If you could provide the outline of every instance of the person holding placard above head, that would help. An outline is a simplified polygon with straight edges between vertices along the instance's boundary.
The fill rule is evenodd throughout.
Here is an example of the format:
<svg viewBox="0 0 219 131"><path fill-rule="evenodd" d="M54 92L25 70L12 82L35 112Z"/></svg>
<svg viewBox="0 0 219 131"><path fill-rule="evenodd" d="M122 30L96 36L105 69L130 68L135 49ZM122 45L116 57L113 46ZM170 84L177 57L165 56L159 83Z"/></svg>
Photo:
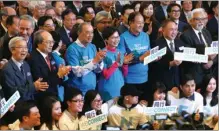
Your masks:
<svg viewBox="0 0 219 131"><path fill-rule="evenodd" d="M152 67L152 70L154 70L154 77L152 81L156 81L157 80L162 82L166 85L167 89L167 90L171 90L174 87L179 87L181 72L180 71L182 61L176 60L174 60L174 52L181 52L180 48L181 48L186 45L181 41L182 40L176 38L178 31L178 26L173 20L170 19L164 20L162 24L162 37L158 38L155 42L154 46L159 46L159 49L161 49L165 47L167 48L167 50L166 54L158 61L154 63L158 64L154 67Z"/></svg>
<svg viewBox="0 0 219 131"><path fill-rule="evenodd" d="M191 14L190 25L191 27L182 34L180 38L181 38L181 40L185 42L188 46L192 48L196 48L196 53L199 54L204 54L205 48L206 47L210 47L210 46L212 42L211 33L210 35L209 31L204 28L205 16L205 10L201 8L197 8L193 10ZM194 75L197 86L199 87L204 76L206 74L213 72L215 72L218 67L214 65L218 65L218 60L217 55L213 54L208 56L208 62L206 63L200 63L188 62L186 66L184 68L185 74L187 73L191 73Z"/></svg>
<svg viewBox="0 0 219 131"><path fill-rule="evenodd" d="M209 75L204 76L201 89L201 93L204 99L203 98L204 106L204 115L205 119L204 123L211 129L213 129L216 124L218 120L218 90L217 83L215 77L211 74L207 74Z"/></svg>
<svg viewBox="0 0 219 131"><path fill-rule="evenodd" d="M119 127L123 130L133 129L137 129L137 126L140 126L145 124L148 122L148 118L147 117L144 113L143 106L142 107L139 103L138 105L138 98L140 95L141 94L134 85L127 84L122 87L120 92L121 94L121 96L116 104L112 106L109 110L108 119L108 123L110 126Z"/></svg>
<svg viewBox="0 0 219 131"><path fill-rule="evenodd" d="M180 85L180 91L176 94L170 91L168 93L168 100L170 101L170 105L173 106L178 106L178 111L184 119L193 125L196 126L202 123L203 121L203 97L197 92L195 92L196 85L194 77L190 74L185 74L182 78Z"/></svg>
<svg viewBox="0 0 219 131"><path fill-rule="evenodd" d="M104 67L99 80L98 85L98 90L100 94L104 101L107 101L115 97L116 97L120 96L120 92L119 94L121 88L124 84L124 77L127 75L128 71L128 66L129 62L133 59L133 54L125 55L120 52L119 49L116 49L120 40L118 30L112 27L107 27L103 30L102 35L106 43L106 47L102 50L106 50L106 56L103 60L104 64Z"/></svg>

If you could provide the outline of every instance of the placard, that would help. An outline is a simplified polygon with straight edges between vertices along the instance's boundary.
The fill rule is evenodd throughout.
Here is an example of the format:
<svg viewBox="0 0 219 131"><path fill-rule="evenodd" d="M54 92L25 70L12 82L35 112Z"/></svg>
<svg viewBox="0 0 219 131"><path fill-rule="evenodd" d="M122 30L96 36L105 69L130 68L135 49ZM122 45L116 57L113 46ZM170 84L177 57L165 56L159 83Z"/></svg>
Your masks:
<svg viewBox="0 0 219 131"><path fill-rule="evenodd" d="M206 47L205 50L205 55L207 55L218 54L218 47Z"/></svg>
<svg viewBox="0 0 219 131"><path fill-rule="evenodd" d="M97 126L103 123L107 122L107 114L102 114L97 116L84 121L79 122L80 131L81 130L87 130L92 127Z"/></svg>
<svg viewBox="0 0 219 131"><path fill-rule="evenodd" d="M207 55L197 54L187 54L179 52L175 52L174 55L174 60L178 60L187 61L193 62L206 63L208 62L208 56Z"/></svg>
<svg viewBox="0 0 219 131"><path fill-rule="evenodd" d="M10 108L11 106L15 104L20 97L20 95L18 91L16 91L8 100L5 104L0 110L1 110L1 115L0 117L1 119Z"/></svg>
<svg viewBox="0 0 219 131"><path fill-rule="evenodd" d="M90 110L92 111L85 112L85 116L89 119L95 117L96 117L96 111L94 110Z"/></svg>
<svg viewBox="0 0 219 131"><path fill-rule="evenodd" d="M184 47L183 49L183 53L188 54L196 54L196 48Z"/></svg>
<svg viewBox="0 0 219 131"><path fill-rule="evenodd" d="M151 107L164 107L166 105L166 101L164 100L160 100L162 101L155 101L153 102L153 106Z"/></svg>
<svg viewBox="0 0 219 131"><path fill-rule="evenodd" d="M164 114L168 114L171 113L169 114L176 113L177 113L177 106L166 106L164 107L144 107L144 113L147 115Z"/></svg>
<svg viewBox="0 0 219 131"><path fill-rule="evenodd" d="M0 108L4 106L6 102L5 98L2 98L0 102Z"/></svg>
<svg viewBox="0 0 219 131"><path fill-rule="evenodd" d="M167 48L165 47L161 49L153 54L151 54L148 56L144 58L144 65L146 65L157 59L157 58L162 56L166 54L166 52Z"/></svg>
<svg viewBox="0 0 219 131"><path fill-rule="evenodd" d="M218 41L212 41L211 46L212 47L218 47L219 44Z"/></svg>
<svg viewBox="0 0 219 131"><path fill-rule="evenodd" d="M150 55L154 54L155 53L159 50L159 46L157 46L153 48L150 50Z"/></svg>

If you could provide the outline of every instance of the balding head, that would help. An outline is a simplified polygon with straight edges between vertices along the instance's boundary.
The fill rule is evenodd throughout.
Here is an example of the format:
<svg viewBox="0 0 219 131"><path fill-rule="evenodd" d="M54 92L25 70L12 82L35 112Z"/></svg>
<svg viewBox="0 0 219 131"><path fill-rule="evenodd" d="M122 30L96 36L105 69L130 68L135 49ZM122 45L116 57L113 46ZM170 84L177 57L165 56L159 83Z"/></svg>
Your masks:
<svg viewBox="0 0 219 131"><path fill-rule="evenodd" d="M2 9L5 9L7 13L6 15L11 16L12 15L16 15L16 11L11 7L5 7Z"/></svg>
<svg viewBox="0 0 219 131"><path fill-rule="evenodd" d="M1 18L2 22L6 27L6 21L7 17L12 15L16 15L16 12L13 8L9 7L4 7L1 11Z"/></svg>

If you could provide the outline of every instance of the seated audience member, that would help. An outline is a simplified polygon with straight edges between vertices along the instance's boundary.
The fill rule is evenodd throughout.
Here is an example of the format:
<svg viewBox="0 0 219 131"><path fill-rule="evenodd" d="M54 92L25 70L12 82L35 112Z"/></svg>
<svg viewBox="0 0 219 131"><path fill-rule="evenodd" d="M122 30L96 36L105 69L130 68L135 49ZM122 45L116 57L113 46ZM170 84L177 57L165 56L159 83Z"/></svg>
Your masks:
<svg viewBox="0 0 219 131"><path fill-rule="evenodd" d="M79 127L79 122L85 119L85 117L83 116L79 116L79 112L82 112L82 107L83 109L84 102L83 98L82 93L79 89L70 87L71 88L67 88L65 92L64 105L65 110L64 111L60 119L59 120L59 129L62 130L80 130Z"/></svg>
<svg viewBox="0 0 219 131"><path fill-rule="evenodd" d="M77 16L76 19L76 24L81 24L85 22L83 17L79 16ZM72 28L73 28L73 27L72 26Z"/></svg>
<svg viewBox="0 0 219 131"><path fill-rule="evenodd" d="M141 3L140 1L134 1L131 5L134 10L134 12L139 12L140 7Z"/></svg>
<svg viewBox="0 0 219 131"><path fill-rule="evenodd" d="M178 110L179 114L184 117L187 121L192 122L196 125L199 124L201 124L203 121L203 99L202 95L196 92L195 91L196 85L194 77L190 74L185 74L182 78L180 85L180 91L176 94L170 91L168 93L168 99L170 103L171 106L178 106Z"/></svg>
<svg viewBox="0 0 219 131"><path fill-rule="evenodd" d="M128 20L129 14L132 14L130 13L134 12L134 10L130 4L127 4L122 7L121 16L121 20L122 18L121 23L118 27L118 30L120 34L124 33L124 32L129 30Z"/></svg>
<svg viewBox="0 0 219 131"><path fill-rule="evenodd" d="M104 101L107 101L115 97L121 96L120 95L119 91L120 93L121 88L124 84L124 77L127 75L128 71L128 64L133 58L133 54L130 54L125 56L117 49L116 49L120 40L120 36L119 35L118 30L112 27L107 27L103 30L102 34L104 41L105 39L106 47L102 50L106 50L107 51L106 56L103 60L104 64L104 67L99 80L98 85L98 90L100 93Z"/></svg>
<svg viewBox="0 0 219 131"><path fill-rule="evenodd" d="M37 22L39 29L49 31L47 32L55 31L55 25L51 16L43 16L38 19L38 24Z"/></svg>
<svg viewBox="0 0 219 131"><path fill-rule="evenodd" d="M101 51L97 52L96 49L95 44L94 46L91 42L93 37L93 27L88 23L84 23L79 26L78 31L78 39L73 43L69 46L66 52L66 61L68 65L72 66L72 71L69 76L69 84L73 87L79 88L83 93L84 95L88 90L92 89L95 89L96 85L96 73L98 73L102 70L103 66L102 60L105 57L106 51Z"/></svg>
<svg viewBox="0 0 219 131"><path fill-rule="evenodd" d="M204 99L203 98L204 106L204 113L205 121L204 121L207 126L211 129L213 129L218 121L218 92L217 83L215 77L210 74L207 74L203 79L202 84L201 93Z"/></svg>
<svg viewBox="0 0 219 131"><path fill-rule="evenodd" d="M61 105L61 104L57 97L55 96L49 95L51 96L48 96L44 97L40 103L39 110L40 110L41 118L41 124L42 124L40 128L40 130L59 130L59 127L58 122L62 114Z"/></svg>
<svg viewBox="0 0 219 131"><path fill-rule="evenodd" d="M3 57L4 58L8 60L11 58L11 53L8 47L8 42L9 44L10 39L18 35L19 30L18 25L18 24L20 20L20 18L18 16L14 15L10 16L9 15L6 21L7 33L6 32L4 36L0 38L0 61Z"/></svg>
<svg viewBox="0 0 219 131"><path fill-rule="evenodd" d="M27 46L27 44L23 37L15 37L10 40L9 44L9 48L12 54L11 58L5 66L3 67L2 72L2 84L4 95L6 99L10 98L13 94L14 92L18 90L21 96L20 100L33 100L34 98L34 94L38 91L45 91L48 87L48 86L47 82L41 82L42 79L39 76L33 83L32 75L30 71L30 68L27 62L24 61L28 51Z"/></svg>
<svg viewBox="0 0 219 131"><path fill-rule="evenodd" d="M116 104L112 106L109 110L108 119L108 124L111 126L119 127L123 130L134 129L134 130L136 129L138 125L142 125L148 122L148 120L145 114L144 113L143 106L139 105L138 102L138 98L140 94L140 93L135 86L126 84L128 85L124 85L121 89L121 96Z"/></svg>
<svg viewBox="0 0 219 131"><path fill-rule="evenodd" d="M182 10L180 16L179 20L186 23L189 23L189 21L191 18L192 4L192 0L183 0L185 1L181 1Z"/></svg>
<svg viewBox="0 0 219 131"><path fill-rule="evenodd" d="M207 29L210 33L213 41L218 41L218 22L219 18L218 14L219 8L218 1L212 1L212 5L211 9L214 13L214 15L208 22L206 28L207 26Z"/></svg>
<svg viewBox="0 0 219 131"><path fill-rule="evenodd" d="M36 32L34 36L34 43L36 44L37 48L38 49L33 50L30 57L29 62L31 69L34 81L35 80L41 77L42 81L47 82L49 86L47 90L46 91L50 92L57 93L57 85L62 83L63 79L62 78L67 75L70 71L71 68L68 66L63 66L56 67L56 62L51 54L54 43L52 36L50 33L44 30L40 30ZM37 94L36 93L36 97L39 97L41 92Z"/></svg>
<svg viewBox="0 0 219 131"><path fill-rule="evenodd" d="M18 16L27 15L32 15L32 14L28 7L30 1L17 1L18 7L17 5L16 11L18 15Z"/></svg>
<svg viewBox="0 0 219 131"><path fill-rule="evenodd" d="M18 117L18 121L17 119L13 124L9 124L8 126L10 130L34 130L32 129L36 126L39 126L41 122L40 121L40 115L39 110L33 101L24 101L17 104L16 109L16 116Z"/></svg>
<svg viewBox="0 0 219 131"><path fill-rule="evenodd" d="M66 10L65 2L63 1L52 1L51 4L54 8L56 15L56 20L59 26L62 27L63 25L62 13L65 9Z"/></svg>
<svg viewBox="0 0 219 131"><path fill-rule="evenodd" d="M156 20L157 20L161 23L166 19L168 18L167 8L170 3L170 1L160 1L160 5L155 8L155 12L154 12Z"/></svg>
<svg viewBox="0 0 219 131"><path fill-rule="evenodd" d="M143 3L142 1L139 12L143 15L144 19L144 26L143 31L147 33L148 34L150 39L151 47L153 47L152 43L156 40L158 36L158 32L160 25L160 23L155 19L154 12L154 8L152 2L148 1L144 1Z"/></svg>
<svg viewBox="0 0 219 131"><path fill-rule="evenodd" d="M55 12L55 8L53 6L49 5L46 6L45 16L51 16L54 22L55 26L55 30L58 31L62 26L62 24L61 26L58 20L57 21L57 16Z"/></svg>
<svg viewBox="0 0 219 131"><path fill-rule="evenodd" d="M192 48L196 48L196 53L199 54L204 54L205 48L206 47L210 47L212 42L211 33L210 35L209 31L204 28L205 13L204 9L200 8L199 8L192 10L192 18L190 19L190 23L191 27L186 30L180 37L181 40L190 47ZM214 72L218 69L218 55L214 54L208 56L208 62L206 63L202 63L186 62L188 63L183 69L185 74L189 73L193 74L195 78L195 82L199 88L204 75L209 73Z"/></svg>
<svg viewBox="0 0 219 131"><path fill-rule="evenodd" d="M89 6L84 6L80 9L79 16L83 17L84 21L90 23L92 25L94 24L92 24L95 17L95 12L92 6L88 5Z"/></svg>

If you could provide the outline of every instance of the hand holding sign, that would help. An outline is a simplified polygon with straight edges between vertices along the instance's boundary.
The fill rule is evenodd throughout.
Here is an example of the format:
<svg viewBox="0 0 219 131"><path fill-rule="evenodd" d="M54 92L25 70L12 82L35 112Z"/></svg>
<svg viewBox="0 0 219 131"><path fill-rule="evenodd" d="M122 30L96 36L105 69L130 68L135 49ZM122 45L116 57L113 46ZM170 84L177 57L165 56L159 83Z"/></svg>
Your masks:
<svg viewBox="0 0 219 131"><path fill-rule="evenodd" d="M199 109L198 109L194 117L195 122L196 121L199 121L200 119Z"/></svg>
<svg viewBox="0 0 219 131"><path fill-rule="evenodd" d="M203 65L204 68L207 69L211 68L213 64L213 61L209 60L211 61L208 61L208 63Z"/></svg>
<svg viewBox="0 0 219 131"><path fill-rule="evenodd" d="M140 61L144 61L144 58L150 55L150 51L145 52L143 55L142 54L139 58Z"/></svg>

